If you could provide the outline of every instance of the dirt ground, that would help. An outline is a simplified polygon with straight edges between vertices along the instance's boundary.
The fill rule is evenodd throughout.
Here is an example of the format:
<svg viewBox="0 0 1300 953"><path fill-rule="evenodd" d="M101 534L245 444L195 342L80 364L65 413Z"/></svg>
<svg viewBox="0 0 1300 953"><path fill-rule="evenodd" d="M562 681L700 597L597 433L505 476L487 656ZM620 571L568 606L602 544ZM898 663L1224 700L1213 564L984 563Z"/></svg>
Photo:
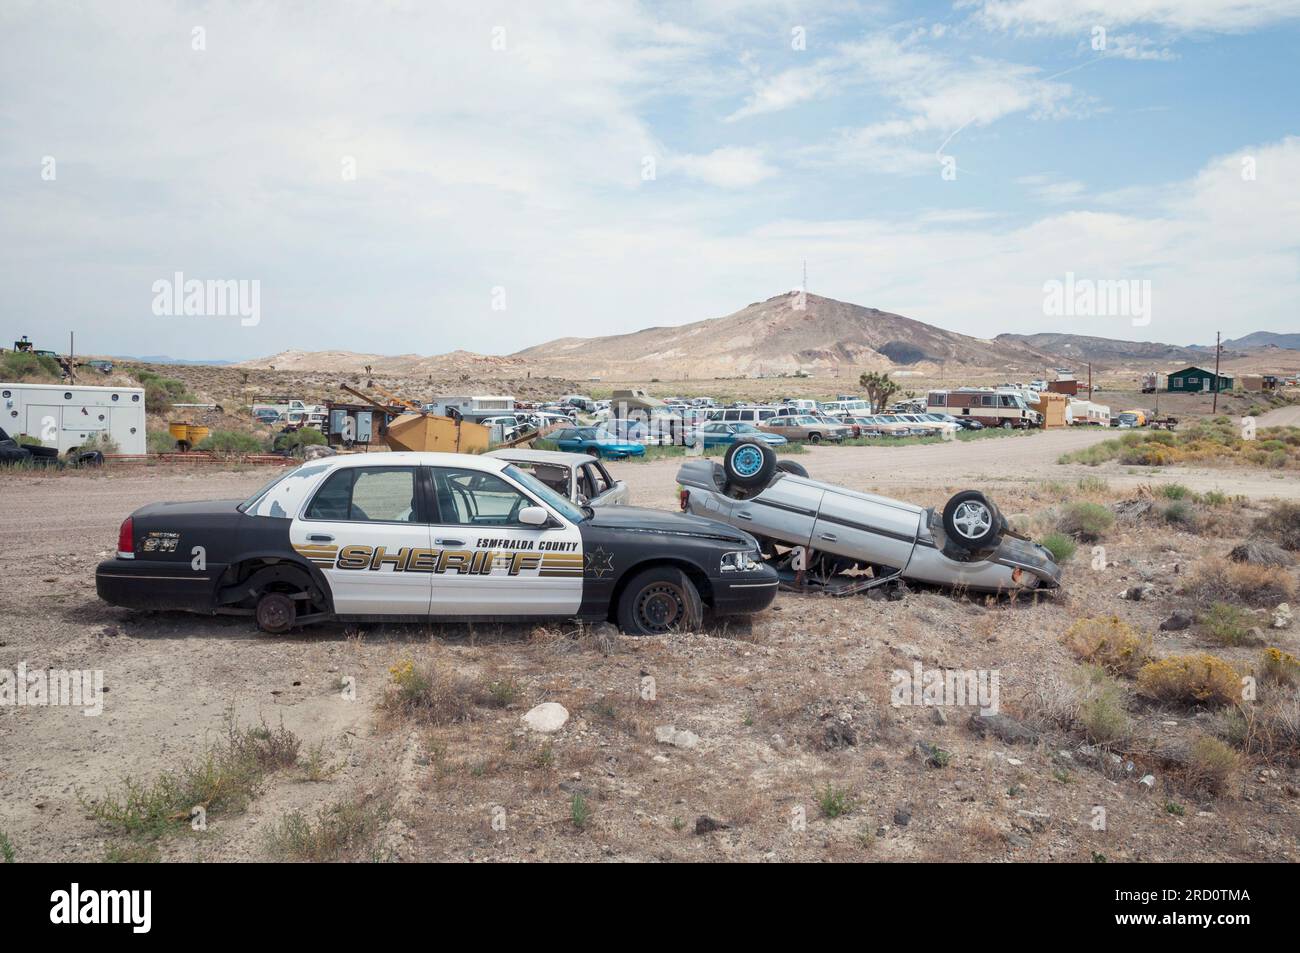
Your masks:
<svg viewBox="0 0 1300 953"><path fill-rule="evenodd" d="M244 860L274 858L271 833L288 815L351 817L339 805L384 803L382 824L363 826L330 857L396 860L808 860L1295 861L1300 853L1297 771L1283 763L1247 758L1216 796L1197 790L1157 751L1210 729L1212 712L1127 703L1143 744L1121 749L1117 768L1063 729L1020 744L978 735L966 725L972 710L890 706L891 672L915 666L998 672L1004 710L1023 714L1045 678L1063 677L1076 663L1059 638L1079 616L1112 612L1154 638L1157 655L1209 650L1246 664L1261 647L1211 647L1198 629L1159 631L1159 622L1188 603L1179 586L1201 556L1222 556L1276 497L1300 498L1298 484L1260 472L1059 466L1058 455L1109 435L1099 431L1069 431L958 444L816 449L798 458L816 477L940 505L952 489L987 485L1004 510L1037 520L1073 499L1115 500L1162 481L1246 496L1196 531L1118 522L1106 537L1107 567L1093 570L1082 545L1056 595L1007 601L914 590L896 601L783 594L753 621L711 623L700 633L636 639L563 624L497 625L317 626L286 638L259 635L249 620L129 611L106 606L94 595L94 566L112 553L120 519L147 502L241 497L268 479L267 469L178 471L158 466L97 473L4 474L0 534L0 669L102 669L108 694L98 718L67 707L0 707L0 828L21 861L100 860L137 845L138 838L92 818L89 804L194 759L221 735L227 710L244 725L282 725L321 753L324 769L287 768L272 773L245 810L210 816L206 832L181 825L148 845L157 859ZM460 699L450 719L398 717L380 703L405 659L442 673ZM675 507L675 461L611 464L641 506ZM544 700L562 703L571 715L559 732L543 736L524 727L520 716ZM1268 633L1268 644L1297 654L1297 628ZM1138 602L1119 595L1137 583L1152 587ZM1102 475L1109 488L1074 482ZM675 744L656 736L671 725Z"/></svg>

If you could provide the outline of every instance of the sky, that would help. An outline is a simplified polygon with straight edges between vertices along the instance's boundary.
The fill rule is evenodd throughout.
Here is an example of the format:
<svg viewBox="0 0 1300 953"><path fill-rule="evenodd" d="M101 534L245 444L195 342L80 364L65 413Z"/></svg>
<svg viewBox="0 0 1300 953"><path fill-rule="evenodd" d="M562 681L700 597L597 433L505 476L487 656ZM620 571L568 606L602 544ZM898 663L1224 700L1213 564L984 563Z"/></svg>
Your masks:
<svg viewBox="0 0 1300 953"><path fill-rule="evenodd" d="M558 337L602 335L720 316L801 286L806 261L807 290L970 334L1065 332L1190 345L1262 330L1300 332L1300 55L1300 0L959 0L955 3L617 2L86 3L3 0L0 24L0 344L27 333L41 347L90 353L242 360L293 348L387 353L510 352ZM1059 308L1047 290L1122 283L1134 298Z"/></svg>

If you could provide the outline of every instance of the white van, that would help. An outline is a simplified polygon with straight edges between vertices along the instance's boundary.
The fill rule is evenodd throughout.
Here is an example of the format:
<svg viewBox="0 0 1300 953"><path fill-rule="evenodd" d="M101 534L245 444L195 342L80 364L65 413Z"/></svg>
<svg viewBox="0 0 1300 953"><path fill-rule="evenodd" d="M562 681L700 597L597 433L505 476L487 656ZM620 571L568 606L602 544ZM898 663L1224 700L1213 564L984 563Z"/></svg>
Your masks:
<svg viewBox="0 0 1300 953"><path fill-rule="evenodd" d="M710 422L724 422L728 423L741 422L757 425L766 421L778 415L778 409L774 407L762 406L754 406L750 407L738 407L710 410L705 418Z"/></svg>
<svg viewBox="0 0 1300 953"><path fill-rule="evenodd" d="M103 433L116 443L120 454L142 455L146 453L145 401L143 388L126 388L18 383L0 383L0 427L13 438L23 435L39 439L44 446L57 448L60 453L82 445Z"/></svg>

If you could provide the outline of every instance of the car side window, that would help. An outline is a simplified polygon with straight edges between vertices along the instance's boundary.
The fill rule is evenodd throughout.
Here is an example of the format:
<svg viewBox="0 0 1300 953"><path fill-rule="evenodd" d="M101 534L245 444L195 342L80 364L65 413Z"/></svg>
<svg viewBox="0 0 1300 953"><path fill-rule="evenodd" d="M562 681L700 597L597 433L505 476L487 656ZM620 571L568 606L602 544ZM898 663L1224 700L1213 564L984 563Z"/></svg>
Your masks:
<svg viewBox="0 0 1300 953"><path fill-rule="evenodd" d="M586 494L589 499L594 498L607 490L609 486L603 477L602 472L593 464L584 465L585 478L584 482L588 488Z"/></svg>
<svg viewBox="0 0 1300 953"><path fill-rule="evenodd" d="M500 477L491 473L450 468L436 468L432 471L441 525L511 526L519 525L518 512L525 507L533 505L532 501Z"/></svg>
<svg viewBox="0 0 1300 953"><path fill-rule="evenodd" d="M312 500L305 513L305 519L339 521L412 522L416 520L415 468L373 468L349 467L337 471L328 478Z"/></svg>

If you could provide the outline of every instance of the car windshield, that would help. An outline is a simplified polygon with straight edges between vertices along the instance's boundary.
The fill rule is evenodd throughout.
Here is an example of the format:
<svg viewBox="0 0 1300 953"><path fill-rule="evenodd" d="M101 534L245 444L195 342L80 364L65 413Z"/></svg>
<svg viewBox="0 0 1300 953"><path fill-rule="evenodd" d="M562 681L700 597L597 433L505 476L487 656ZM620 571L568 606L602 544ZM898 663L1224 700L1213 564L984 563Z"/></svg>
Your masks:
<svg viewBox="0 0 1300 953"><path fill-rule="evenodd" d="M288 478L301 469L301 464L275 477L262 486L251 496L236 507L241 512L246 512L264 496L282 481Z"/></svg>
<svg viewBox="0 0 1300 953"><path fill-rule="evenodd" d="M551 488L531 474L523 471L512 464L506 466L502 472L516 482L527 489L549 506L574 523L580 523L586 518L585 513L568 499Z"/></svg>
<svg viewBox="0 0 1300 953"><path fill-rule="evenodd" d="M757 428L751 424L745 423L739 423L731 426L731 431L734 433L742 433L757 432Z"/></svg>

